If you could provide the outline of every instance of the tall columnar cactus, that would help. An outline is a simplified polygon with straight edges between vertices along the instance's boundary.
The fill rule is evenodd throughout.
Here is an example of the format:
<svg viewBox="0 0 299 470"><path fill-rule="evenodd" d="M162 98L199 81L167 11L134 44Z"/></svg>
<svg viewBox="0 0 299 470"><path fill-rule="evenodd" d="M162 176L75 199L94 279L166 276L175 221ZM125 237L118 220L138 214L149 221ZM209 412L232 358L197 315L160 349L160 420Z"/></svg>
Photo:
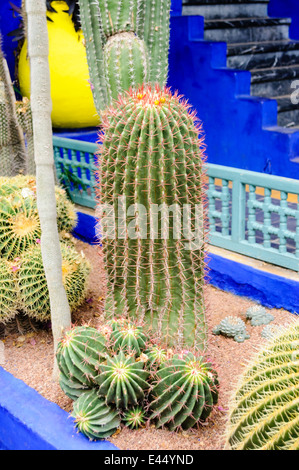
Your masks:
<svg viewBox="0 0 299 470"><path fill-rule="evenodd" d="M227 432L227 447L236 450L299 450L299 322L292 326L274 339L252 360L241 380L232 401Z"/></svg>
<svg viewBox="0 0 299 470"><path fill-rule="evenodd" d="M1 36L0 37L0 120L0 175L7 176L11 176L26 170L26 151L24 137L22 130L17 119L15 103L15 96L7 64L2 51Z"/></svg>
<svg viewBox="0 0 299 470"><path fill-rule="evenodd" d="M166 343L180 347L184 344L204 351L206 343L206 332L205 309L203 296L205 267L204 253L205 217L205 204L203 192L203 171L204 149L201 126L187 103L182 98L166 89L143 87L136 91L127 92L120 101L105 115L100 162L100 210L115 216L116 230L104 229L110 225L109 216L102 218L103 246L108 277L108 294L106 304L106 315L113 317L126 317L143 321L163 338Z"/></svg>
<svg viewBox="0 0 299 470"><path fill-rule="evenodd" d="M143 83L159 83L160 87L166 84L168 68L169 32L170 8L170 0L79 0L81 21L86 43L87 55L95 103L99 114L121 93L131 87L137 87Z"/></svg>

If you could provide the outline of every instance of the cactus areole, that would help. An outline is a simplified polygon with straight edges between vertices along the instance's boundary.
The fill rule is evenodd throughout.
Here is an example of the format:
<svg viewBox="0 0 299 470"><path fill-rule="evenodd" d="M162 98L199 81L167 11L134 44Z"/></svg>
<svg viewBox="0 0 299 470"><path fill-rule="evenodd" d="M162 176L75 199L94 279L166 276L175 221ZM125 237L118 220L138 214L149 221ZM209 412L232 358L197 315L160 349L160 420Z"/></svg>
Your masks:
<svg viewBox="0 0 299 470"><path fill-rule="evenodd" d="M136 91L126 92L105 114L103 123L104 131L101 135L101 154L99 166L99 179L100 197L98 214L108 277L108 294L106 304L107 318L125 317L142 322L169 345L179 347L186 346L204 351L206 343L206 331L205 310L203 298L205 266L204 253L206 211L203 184L204 145L201 125L188 103L176 93L172 95L169 89L157 87L143 86Z"/></svg>

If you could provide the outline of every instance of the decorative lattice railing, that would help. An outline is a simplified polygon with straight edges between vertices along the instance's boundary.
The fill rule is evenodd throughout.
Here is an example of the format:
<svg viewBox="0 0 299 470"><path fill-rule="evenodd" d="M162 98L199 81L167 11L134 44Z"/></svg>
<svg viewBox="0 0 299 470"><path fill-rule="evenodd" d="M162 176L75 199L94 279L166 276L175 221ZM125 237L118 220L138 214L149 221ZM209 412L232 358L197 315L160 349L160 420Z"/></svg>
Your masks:
<svg viewBox="0 0 299 470"><path fill-rule="evenodd" d="M209 216L210 224L210 244L299 272L299 181L265 174L211 164L208 164L208 181ZM76 176L77 184L69 180L71 194L74 202L80 205L95 208L96 156L97 145L90 143L55 137L53 141L55 162L58 176L67 179L70 173Z"/></svg>

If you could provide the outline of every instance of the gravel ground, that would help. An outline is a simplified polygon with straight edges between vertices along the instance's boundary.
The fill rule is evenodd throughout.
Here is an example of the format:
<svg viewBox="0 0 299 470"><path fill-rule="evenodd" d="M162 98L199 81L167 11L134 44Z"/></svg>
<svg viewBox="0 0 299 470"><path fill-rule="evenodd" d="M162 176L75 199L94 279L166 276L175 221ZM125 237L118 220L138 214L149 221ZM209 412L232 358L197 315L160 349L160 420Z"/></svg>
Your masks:
<svg viewBox="0 0 299 470"><path fill-rule="evenodd" d="M209 286L207 290L209 333L209 356L216 365L219 374L220 388L220 398L218 403L207 423L194 430L181 433L172 433L166 430L157 430L152 426L136 431L132 431L126 428L109 440L119 448L125 450L216 450L223 449L224 443L224 435L229 399L231 393L248 360L264 342L260 335L262 327L252 327L248 325L248 331L251 338L240 345L231 339L212 335L213 328L224 318L229 315L235 315L242 317L246 310L255 303L247 299L230 294ZM68 412L72 410L72 403L52 380L51 375L53 356L53 345L51 333L48 328L24 334L15 333L5 338L5 360L4 368L18 378L22 380L49 400L56 403ZM75 244L78 250L83 250L93 267L93 271L90 277L89 288L85 303L73 316L73 324L86 324L97 327L101 321L105 292L105 278L101 252L99 247L87 245L76 240ZM271 310L271 314L275 316L273 324L284 325L288 324L294 319L294 315L283 310Z"/></svg>

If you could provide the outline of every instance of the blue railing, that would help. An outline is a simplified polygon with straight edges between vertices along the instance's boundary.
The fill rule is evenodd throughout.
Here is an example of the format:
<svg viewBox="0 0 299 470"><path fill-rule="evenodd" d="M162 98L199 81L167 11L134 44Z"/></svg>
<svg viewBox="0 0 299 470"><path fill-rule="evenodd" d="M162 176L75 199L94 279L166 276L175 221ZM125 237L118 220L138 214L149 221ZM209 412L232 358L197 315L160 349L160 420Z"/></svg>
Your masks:
<svg viewBox="0 0 299 470"><path fill-rule="evenodd" d="M208 164L208 192L209 206L210 244L299 272L299 180L285 178L212 164ZM75 203L87 207L94 208L96 204L95 186L96 182L96 153L98 148L96 144L57 137L53 138L55 164L58 176L64 178L66 173L72 173L80 184L70 183L72 198Z"/></svg>

